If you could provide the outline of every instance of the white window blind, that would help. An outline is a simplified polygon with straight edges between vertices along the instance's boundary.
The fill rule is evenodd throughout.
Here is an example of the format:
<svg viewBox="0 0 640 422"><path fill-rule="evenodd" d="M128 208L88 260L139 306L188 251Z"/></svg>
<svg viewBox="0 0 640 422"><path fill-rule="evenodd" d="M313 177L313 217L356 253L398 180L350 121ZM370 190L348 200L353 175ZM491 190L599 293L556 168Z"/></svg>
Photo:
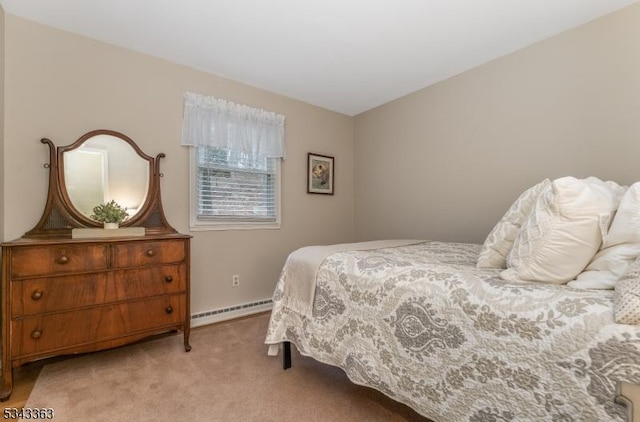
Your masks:
<svg viewBox="0 0 640 422"><path fill-rule="evenodd" d="M240 152L207 147L197 147L197 175L196 179L197 205L197 219L224 220L266 221L275 222L277 218L277 184L276 159L256 156Z"/></svg>

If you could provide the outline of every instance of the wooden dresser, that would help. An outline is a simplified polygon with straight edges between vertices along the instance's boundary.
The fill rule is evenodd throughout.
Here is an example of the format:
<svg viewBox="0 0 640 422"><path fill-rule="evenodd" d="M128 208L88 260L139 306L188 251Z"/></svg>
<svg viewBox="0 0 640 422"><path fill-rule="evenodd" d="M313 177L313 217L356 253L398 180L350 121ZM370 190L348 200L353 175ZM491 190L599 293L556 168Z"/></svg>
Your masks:
<svg viewBox="0 0 640 422"><path fill-rule="evenodd" d="M7 398L12 388L12 369L27 362L56 355L94 351L122 345L153 334L175 329L183 330L185 350L190 350L189 341L189 235L169 234L134 238L115 238L110 240L32 239L24 238L2 244L2 328L3 336L2 355L3 387L0 397Z"/></svg>
<svg viewBox="0 0 640 422"><path fill-rule="evenodd" d="M53 356L97 351L123 345L154 334L176 330L183 331L185 352L190 350L190 236L178 233L167 221L162 207L160 160L165 156L162 152L154 158L143 153L136 143L126 135L110 130L96 130L86 134L70 145L58 147L44 137L41 142L49 146L49 162L44 165L49 174L49 184L44 211L38 223L20 239L2 244L1 326L2 340L2 385L0 400L9 398L13 387L12 370L27 362ZM103 230L103 225L91 211L97 200L107 202L112 199L118 203L133 204L131 213L120 225L127 230ZM93 173L99 174L97 179L90 178Z"/></svg>

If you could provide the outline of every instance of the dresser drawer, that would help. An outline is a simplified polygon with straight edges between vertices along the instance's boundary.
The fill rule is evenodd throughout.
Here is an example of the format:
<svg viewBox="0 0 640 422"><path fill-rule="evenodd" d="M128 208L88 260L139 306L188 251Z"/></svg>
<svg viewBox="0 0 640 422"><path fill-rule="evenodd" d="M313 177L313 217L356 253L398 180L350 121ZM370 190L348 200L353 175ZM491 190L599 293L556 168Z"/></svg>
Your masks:
<svg viewBox="0 0 640 422"><path fill-rule="evenodd" d="M102 341L147 331L161 330L184 322L186 315L186 294L177 294L126 303L121 303L67 312L30 317L11 321L11 352L14 358L36 354L45 354L70 347Z"/></svg>
<svg viewBox="0 0 640 422"><path fill-rule="evenodd" d="M134 242L123 244L119 244L115 246L114 261L114 266L117 268L131 267L135 266L174 263L184 262L186 254L185 242L181 240L173 241L151 242Z"/></svg>
<svg viewBox="0 0 640 422"><path fill-rule="evenodd" d="M11 253L10 270L11 277L25 277L86 271L104 270L108 268L108 245L71 246L67 245L53 245L41 247L27 247L13 248Z"/></svg>
<svg viewBox="0 0 640 422"><path fill-rule="evenodd" d="M11 317L18 317L48 312L52 312L141 298L182 292L186 291L186 266L182 264L140 268L106 273L100 273L19 280L12 282L11 295Z"/></svg>
<svg viewBox="0 0 640 422"><path fill-rule="evenodd" d="M120 300L125 300L150 296L178 293L186 291L186 264L168 265L138 268L120 271L114 273L115 280L114 281L117 291L117 298Z"/></svg>
<svg viewBox="0 0 640 422"><path fill-rule="evenodd" d="M20 280L11 282L11 317L17 317L46 312L50 312L103 303L109 300L109 282L110 274L104 272L85 274Z"/></svg>

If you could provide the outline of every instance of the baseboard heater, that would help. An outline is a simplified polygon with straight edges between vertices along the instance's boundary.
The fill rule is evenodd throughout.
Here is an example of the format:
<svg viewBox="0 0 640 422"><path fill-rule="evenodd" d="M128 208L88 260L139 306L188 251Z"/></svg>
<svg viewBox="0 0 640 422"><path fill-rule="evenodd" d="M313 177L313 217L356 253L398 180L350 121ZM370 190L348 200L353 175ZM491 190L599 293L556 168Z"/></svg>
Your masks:
<svg viewBox="0 0 640 422"><path fill-rule="evenodd" d="M203 312L191 315L191 327L195 327L214 323L262 312L271 310L273 301L270 299L266 299L258 301L235 306Z"/></svg>

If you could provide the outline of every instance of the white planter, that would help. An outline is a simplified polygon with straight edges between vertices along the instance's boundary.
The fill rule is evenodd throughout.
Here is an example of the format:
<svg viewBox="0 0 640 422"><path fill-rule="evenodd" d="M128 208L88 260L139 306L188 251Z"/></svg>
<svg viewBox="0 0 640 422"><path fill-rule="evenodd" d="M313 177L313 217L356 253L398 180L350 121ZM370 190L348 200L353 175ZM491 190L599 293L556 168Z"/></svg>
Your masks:
<svg viewBox="0 0 640 422"><path fill-rule="evenodd" d="M107 222L103 223L104 227L104 229L117 229L119 228L119 224L117 223L105 223Z"/></svg>

